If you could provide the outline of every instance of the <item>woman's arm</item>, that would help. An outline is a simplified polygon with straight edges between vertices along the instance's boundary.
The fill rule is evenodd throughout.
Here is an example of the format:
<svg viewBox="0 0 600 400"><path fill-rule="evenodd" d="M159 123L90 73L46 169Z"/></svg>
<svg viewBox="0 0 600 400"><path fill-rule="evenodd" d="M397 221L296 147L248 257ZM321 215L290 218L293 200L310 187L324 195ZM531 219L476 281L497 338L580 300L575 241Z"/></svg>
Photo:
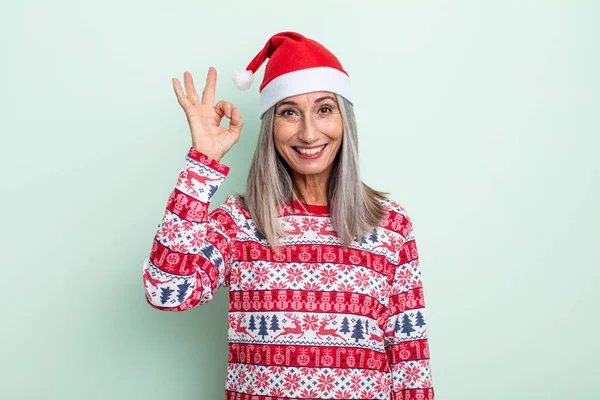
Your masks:
<svg viewBox="0 0 600 400"><path fill-rule="evenodd" d="M392 373L393 387L392 400L416 399L420 398L430 400L434 400L434 391L432 383L429 348L427 331L425 305L417 248L411 221L405 213L403 217L403 232L404 240L399 253L399 258L390 295L389 313L385 329L386 345L386 350Z"/></svg>
<svg viewBox="0 0 600 400"><path fill-rule="evenodd" d="M163 218L158 227L149 256L145 258L143 265L143 278L146 300L153 308L166 311L183 311L208 302L220 286L228 284L228 280L231 251L239 228L236 222L240 223L242 217L232 196L228 197L224 203L209 214L208 210L210 199L224 180L230 168L191 147L186 157L185 165L179 175L176 186L169 198Z"/></svg>

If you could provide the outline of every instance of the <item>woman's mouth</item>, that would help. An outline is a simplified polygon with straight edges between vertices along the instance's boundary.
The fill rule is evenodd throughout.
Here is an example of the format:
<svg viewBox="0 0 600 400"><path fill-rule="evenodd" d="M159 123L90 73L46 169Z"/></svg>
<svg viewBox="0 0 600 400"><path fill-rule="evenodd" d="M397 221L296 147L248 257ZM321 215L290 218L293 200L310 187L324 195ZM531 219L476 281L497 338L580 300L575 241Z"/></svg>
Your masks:
<svg viewBox="0 0 600 400"><path fill-rule="evenodd" d="M293 146L293 148L296 152L300 158L307 159L314 159L319 157L323 152L327 144L324 145L309 147Z"/></svg>

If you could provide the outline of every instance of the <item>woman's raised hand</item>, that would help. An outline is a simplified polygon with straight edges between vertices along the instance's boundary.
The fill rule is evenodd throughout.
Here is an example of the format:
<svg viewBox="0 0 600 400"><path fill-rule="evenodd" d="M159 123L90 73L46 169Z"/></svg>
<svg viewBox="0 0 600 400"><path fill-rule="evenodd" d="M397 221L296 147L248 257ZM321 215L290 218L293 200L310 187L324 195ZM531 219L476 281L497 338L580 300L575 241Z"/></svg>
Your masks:
<svg viewBox="0 0 600 400"><path fill-rule="evenodd" d="M205 154L218 161L225 155L239 139L244 122L239 113L238 109L231 102L220 101L214 106L214 100L216 85L216 69L211 66L208 71L205 87L200 100L195 89L192 77L189 72L184 72L184 82L187 95L183 92L180 82L176 78L172 79L174 90L178 101L185 113L190 127L194 149ZM220 122L225 115L230 120L228 129L221 127Z"/></svg>

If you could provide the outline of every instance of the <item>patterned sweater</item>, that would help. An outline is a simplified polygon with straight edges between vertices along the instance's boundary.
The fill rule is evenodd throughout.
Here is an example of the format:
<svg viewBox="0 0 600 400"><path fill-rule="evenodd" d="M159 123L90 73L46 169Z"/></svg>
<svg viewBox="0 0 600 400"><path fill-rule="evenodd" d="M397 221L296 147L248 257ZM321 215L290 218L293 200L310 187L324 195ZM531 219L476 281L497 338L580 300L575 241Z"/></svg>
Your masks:
<svg viewBox="0 0 600 400"><path fill-rule="evenodd" d="M148 256L143 262L143 278L146 300L153 308L166 311L182 311L207 303L221 285L229 288L228 338L229 346L225 398L229 400L324 399L434 399L426 325L423 291L417 251L411 221L402 207L390 199L379 200L388 212L385 221L360 243L356 239L346 251L332 228L327 206L307 205L293 200L279 208L279 219L289 233L288 237L280 239L281 251L274 252L257 230L250 214L232 194L214 211L208 212L210 199L230 171L228 166L190 148L175 188L171 194Z"/></svg>

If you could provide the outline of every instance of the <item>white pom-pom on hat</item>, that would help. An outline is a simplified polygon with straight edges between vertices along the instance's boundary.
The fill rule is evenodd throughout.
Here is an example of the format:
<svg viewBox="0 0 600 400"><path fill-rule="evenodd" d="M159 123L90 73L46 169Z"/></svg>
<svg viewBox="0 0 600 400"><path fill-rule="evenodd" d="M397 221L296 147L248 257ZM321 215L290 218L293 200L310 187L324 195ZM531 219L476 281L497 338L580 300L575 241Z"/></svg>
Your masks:
<svg viewBox="0 0 600 400"><path fill-rule="evenodd" d="M232 79L236 87L242 90L246 90L251 87L254 80L254 75L251 71L244 69L238 69L233 71L232 75Z"/></svg>

